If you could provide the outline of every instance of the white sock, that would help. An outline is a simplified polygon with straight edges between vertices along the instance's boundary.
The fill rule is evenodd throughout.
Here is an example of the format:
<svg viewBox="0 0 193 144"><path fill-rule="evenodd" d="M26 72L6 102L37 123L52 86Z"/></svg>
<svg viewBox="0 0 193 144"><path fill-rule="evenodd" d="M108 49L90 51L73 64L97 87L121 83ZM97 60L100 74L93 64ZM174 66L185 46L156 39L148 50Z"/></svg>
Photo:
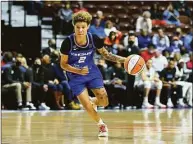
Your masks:
<svg viewBox="0 0 193 144"><path fill-rule="evenodd" d="M155 98L156 103L160 103L160 101L159 96L156 96L156 100Z"/></svg>
<svg viewBox="0 0 193 144"><path fill-rule="evenodd" d="M183 103L183 98L180 98L179 101L179 103Z"/></svg>
<svg viewBox="0 0 193 144"><path fill-rule="evenodd" d="M170 97L169 99L168 97L168 102L172 102Z"/></svg>
<svg viewBox="0 0 193 144"><path fill-rule="evenodd" d="M26 105L29 105L30 103L31 102L26 102Z"/></svg>
<svg viewBox="0 0 193 144"><path fill-rule="evenodd" d="M100 125L105 123L101 120L103 119L100 119L97 125Z"/></svg>
<svg viewBox="0 0 193 144"><path fill-rule="evenodd" d="M144 97L144 103L148 103L148 97Z"/></svg>

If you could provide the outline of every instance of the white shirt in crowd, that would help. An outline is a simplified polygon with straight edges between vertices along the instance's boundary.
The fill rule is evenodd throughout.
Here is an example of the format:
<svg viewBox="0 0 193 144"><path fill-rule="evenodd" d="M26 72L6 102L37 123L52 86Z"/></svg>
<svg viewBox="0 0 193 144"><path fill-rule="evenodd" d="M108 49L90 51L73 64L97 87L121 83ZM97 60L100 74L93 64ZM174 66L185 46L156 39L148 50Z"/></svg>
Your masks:
<svg viewBox="0 0 193 144"><path fill-rule="evenodd" d="M168 62L165 56L161 55L159 57L155 57L155 55L152 59L152 65L155 70L155 71L160 72L166 67L168 66Z"/></svg>
<svg viewBox="0 0 193 144"><path fill-rule="evenodd" d="M155 69L152 67L148 70L147 67L145 71L144 71L146 76L150 79L153 79L155 77L156 73Z"/></svg>
<svg viewBox="0 0 193 144"><path fill-rule="evenodd" d="M139 16L136 23L136 32L140 32L141 29L145 29L146 30L150 33L152 32L152 22L150 18L148 18L145 22L144 19L142 16Z"/></svg>
<svg viewBox="0 0 193 144"><path fill-rule="evenodd" d="M155 76L159 77L157 73L153 67L152 67L149 69L146 68L143 72L146 76L147 77L152 80L153 80L153 79ZM136 75L135 80L135 81L134 85L136 85L134 86L139 85L143 84L142 75L140 74L138 75Z"/></svg>

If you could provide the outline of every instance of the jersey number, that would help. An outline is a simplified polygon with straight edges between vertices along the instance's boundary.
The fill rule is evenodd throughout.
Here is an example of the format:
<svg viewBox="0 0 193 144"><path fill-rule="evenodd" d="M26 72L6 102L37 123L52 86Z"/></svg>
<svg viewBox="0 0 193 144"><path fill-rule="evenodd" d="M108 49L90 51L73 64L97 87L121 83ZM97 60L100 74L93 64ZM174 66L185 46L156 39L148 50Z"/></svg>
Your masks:
<svg viewBox="0 0 193 144"><path fill-rule="evenodd" d="M87 57L80 57L79 61L77 62L80 63L84 63L86 58Z"/></svg>

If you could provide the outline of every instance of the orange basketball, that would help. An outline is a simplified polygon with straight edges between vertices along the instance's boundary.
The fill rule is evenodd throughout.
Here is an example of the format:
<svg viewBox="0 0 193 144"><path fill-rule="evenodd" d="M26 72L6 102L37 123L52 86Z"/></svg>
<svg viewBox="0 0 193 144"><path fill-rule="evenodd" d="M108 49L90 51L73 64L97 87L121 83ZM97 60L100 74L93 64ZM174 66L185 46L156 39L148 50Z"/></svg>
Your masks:
<svg viewBox="0 0 193 144"><path fill-rule="evenodd" d="M140 56L135 54L128 56L125 61L124 63L124 67L128 74L132 75L136 75L140 73L145 67L145 63L144 59Z"/></svg>

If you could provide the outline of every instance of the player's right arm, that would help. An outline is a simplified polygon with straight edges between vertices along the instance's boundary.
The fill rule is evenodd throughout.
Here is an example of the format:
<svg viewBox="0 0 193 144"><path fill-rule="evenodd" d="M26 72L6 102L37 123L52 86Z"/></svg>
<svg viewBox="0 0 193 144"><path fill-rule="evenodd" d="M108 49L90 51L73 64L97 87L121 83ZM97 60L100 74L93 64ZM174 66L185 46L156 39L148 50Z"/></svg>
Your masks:
<svg viewBox="0 0 193 144"><path fill-rule="evenodd" d="M69 58L68 54L71 48L70 41L67 37L63 42L61 47L60 52L61 53L60 56L61 56L60 63L61 68L68 72L69 72L82 75L87 75L88 73L88 69L89 68L85 67L81 69L74 67L68 64L68 56Z"/></svg>

